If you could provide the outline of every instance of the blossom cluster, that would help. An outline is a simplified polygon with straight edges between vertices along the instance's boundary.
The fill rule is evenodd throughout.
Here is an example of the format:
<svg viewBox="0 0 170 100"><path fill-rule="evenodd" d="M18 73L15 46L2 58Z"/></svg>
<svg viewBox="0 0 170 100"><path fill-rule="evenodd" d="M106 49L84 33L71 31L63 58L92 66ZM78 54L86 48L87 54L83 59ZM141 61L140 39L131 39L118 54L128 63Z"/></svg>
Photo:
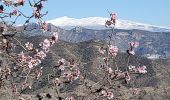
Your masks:
<svg viewBox="0 0 170 100"><path fill-rule="evenodd" d="M134 41L136 42L131 42L128 44L132 47L137 48L139 46L139 42L138 42Z"/></svg>
<svg viewBox="0 0 170 100"><path fill-rule="evenodd" d="M102 90L101 93L102 96L108 98L106 99L110 99L109 100L114 98L114 94L112 92L104 90Z"/></svg>
<svg viewBox="0 0 170 100"><path fill-rule="evenodd" d="M115 13L110 13L110 19L106 21L105 25L106 27L110 27L111 25L115 25L117 16Z"/></svg>
<svg viewBox="0 0 170 100"><path fill-rule="evenodd" d="M125 79L126 84L127 83L131 80L130 73L130 72L139 73L143 73L141 74L147 73L146 66L137 67L130 65L126 67L130 68L129 69L129 71L125 71L123 72L117 68L117 69L113 71L111 67L107 66L106 67L107 71L107 72L110 76L111 78L116 79ZM118 53L119 48L118 50L117 46L109 45L108 48L108 52L112 57L116 57ZM130 42L129 45L131 47L127 50L129 55L133 55L135 54L134 49L138 47L139 46L139 42ZM107 49L106 49L102 47L98 49L98 51L103 54L105 54L105 53ZM104 60L106 64L106 65L109 63L107 63L109 58L108 57L104 57Z"/></svg>
<svg viewBox="0 0 170 100"><path fill-rule="evenodd" d="M15 16L19 16L20 14L17 10L13 10L12 13L11 11L9 15L12 16L12 15Z"/></svg>
<svg viewBox="0 0 170 100"><path fill-rule="evenodd" d="M146 68L147 70L146 66L137 67L135 66L130 65L128 66L129 70L130 71L135 73L139 73L143 74L147 73L147 72Z"/></svg>
<svg viewBox="0 0 170 100"><path fill-rule="evenodd" d="M34 48L32 43L28 42L25 43L25 47L30 51L35 50L35 54L32 56L26 54L22 51L18 56L19 62L23 64L26 64L29 68L33 68L33 67L38 65L42 62L40 61L46 57L46 53L48 53L49 49L49 47L53 45L58 39L58 34L55 32L54 32L51 38L52 39L46 39L40 44L41 48L42 49L36 49Z"/></svg>
<svg viewBox="0 0 170 100"><path fill-rule="evenodd" d="M130 47L127 51L128 54L131 55L135 55L135 53L134 49L138 47L139 46L139 42L130 42L129 45Z"/></svg>
<svg viewBox="0 0 170 100"><path fill-rule="evenodd" d="M113 77L115 79L125 79L125 83L127 83L131 80L130 73L127 71L123 72L119 70L115 70L113 74L114 74Z"/></svg>
<svg viewBox="0 0 170 100"><path fill-rule="evenodd" d="M114 57L116 57L118 52L118 47L117 46L109 45L108 46L108 53L112 55ZM107 49L102 47L97 50L102 54L104 54L105 53Z"/></svg>
<svg viewBox="0 0 170 100"><path fill-rule="evenodd" d="M101 47L98 49L99 53L104 54L106 52L105 48Z"/></svg>
<svg viewBox="0 0 170 100"><path fill-rule="evenodd" d="M28 42L26 43L25 44L26 48L29 50L33 50L33 44L29 42Z"/></svg>
<svg viewBox="0 0 170 100"><path fill-rule="evenodd" d="M71 82L79 78L80 74L79 68L77 67L76 63L72 60L67 62L66 60L62 58L62 60L61 58L58 62L57 68L61 71L61 74L59 78L55 78L53 82L55 85L59 85L62 84L60 83Z"/></svg>
<svg viewBox="0 0 170 100"><path fill-rule="evenodd" d="M9 0L3 0L3 3L7 6L9 6L13 5L17 7L18 6L22 5L23 6L25 2L24 0L15 0L17 1Z"/></svg>
<svg viewBox="0 0 170 100"><path fill-rule="evenodd" d="M117 56L118 50L117 46L110 45L109 48L109 52L113 57Z"/></svg>
<svg viewBox="0 0 170 100"><path fill-rule="evenodd" d="M35 3L35 5L33 5L29 2L32 7L32 8L34 12L33 14L35 18L40 18L41 17L40 14L41 16L40 11L41 11L43 7L42 3L47 0L42 0L39 2ZM24 6L25 2L25 0L15 0L17 1L9 0L3 0L3 4L7 6L13 6L17 7L20 6ZM9 14L11 15L19 15L17 10L14 10L14 11ZM4 10L2 4L0 8L0 13L4 13Z"/></svg>
<svg viewBox="0 0 170 100"><path fill-rule="evenodd" d="M132 73L136 73L143 74L147 73L146 66L137 67L130 65L128 67L129 71L126 71L122 72L124 71L118 70L118 69L113 71L112 68L108 67L108 72L110 75L110 77L117 80L118 79L125 79L125 83L128 83L131 79L130 73L131 74Z"/></svg>
<svg viewBox="0 0 170 100"><path fill-rule="evenodd" d="M41 27L40 28L41 30L45 32L48 31L48 24L45 22L41 23L39 23Z"/></svg>
<svg viewBox="0 0 170 100"><path fill-rule="evenodd" d="M75 100L73 96L71 96L66 98L64 99L66 100Z"/></svg>

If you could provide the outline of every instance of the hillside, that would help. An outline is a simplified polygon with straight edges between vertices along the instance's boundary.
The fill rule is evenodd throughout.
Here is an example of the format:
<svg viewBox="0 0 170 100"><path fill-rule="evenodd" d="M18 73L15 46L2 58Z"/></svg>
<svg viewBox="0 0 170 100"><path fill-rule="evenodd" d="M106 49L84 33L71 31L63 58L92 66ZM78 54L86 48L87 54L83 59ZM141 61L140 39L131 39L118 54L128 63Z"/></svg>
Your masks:
<svg viewBox="0 0 170 100"><path fill-rule="evenodd" d="M127 29L129 30L123 29L115 29L112 42L116 44L121 51L121 52L125 52L127 47L127 43L133 41L137 41L139 42L141 46L137 49L137 54L151 59L157 59L161 58L162 59L166 58L170 58L170 36L170 32L153 32L145 30L133 29ZM108 40L108 35L112 32L111 29L105 29L101 30L89 29L82 27L76 27L70 30L66 30L55 26L51 24L48 25L48 26L50 30L55 31L57 31L59 35L59 39L63 41L74 43L76 43L88 41L90 40L103 41L107 42ZM30 31L34 28L38 28L38 25L34 23L33 23L28 26L28 31L25 31L24 34L25 35L29 37L34 36L39 36L39 35L44 36L48 36L51 34L47 32L43 32L39 30L36 30Z"/></svg>
<svg viewBox="0 0 170 100"><path fill-rule="evenodd" d="M97 41L92 40L90 41L75 43L70 43L59 40L51 49L50 52L46 58L39 67L43 65L43 76L39 80L39 81L34 83L32 89L27 89L23 91L24 96L30 99L27 100L38 100L36 95L39 94L45 97L45 100L63 100L56 97L59 95L60 97L64 98L71 95L76 97L76 100L92 100L93 96L98 94L97 90L104 89L108 89L112 91L118 100L138 100L136 99L143 100L170 100L170 70L169 71L170 65L170 60L166 59L152 60L142 57L138 55L130 57L130 64L135 65L143 65L147 66L148 74L136 74L132 76L132 79L129 84L125 84L123 80L118 81L114 81L109 84L106 79L102 79L105 73L100 65L102 62L101 58L102 56L98 51L98 47L105 45L105 42ZM61 57L67 60L71 59L75 59L78 64L81 73L81 77L75 81L71 83L67 83L63 84L57 88L48 83L47 79L47 75L52 73L54 68ZM127 54L123 53L119 53L115 60L120 69L126 70ZM0 100L6 100L11 98L11 94L7 93L7 89L1 89L0 94ZM32 41L35 45L45 37L36 36L35 37L31 37L23 39L23 41ZM133 92L134 87L140 90L139 94L135 95L134 96ZM52 97L52 99L47 99L46 94L49 93ZM114 65L110 68L115 69ZM110 61L111 66L112 65L113 61ZM59 94L55 91L60 91ZM53 77L50 78L53 79Z"/></svg>

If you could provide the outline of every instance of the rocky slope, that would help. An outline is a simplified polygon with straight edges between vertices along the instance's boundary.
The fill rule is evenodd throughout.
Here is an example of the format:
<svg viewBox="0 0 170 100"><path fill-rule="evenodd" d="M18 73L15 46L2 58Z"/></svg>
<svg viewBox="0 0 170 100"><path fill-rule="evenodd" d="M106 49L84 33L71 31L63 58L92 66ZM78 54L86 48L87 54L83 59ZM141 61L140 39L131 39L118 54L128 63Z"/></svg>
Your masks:
<svg viewBox="0 0 170 100"><path fill-rule="evenodd" d="M125 84L123 80L118 81L114 81L109 84L106 80L102 80L105 73L100 65L102 62L101 58L102 56L98 51L98 47L105 45L105 42L97 41L91 41L76 43L72 43L60 41L54 46L51 48L50 52L46 58L39 67L41 66L45 67L43 69L44 73L38 82L35 82L32 89L27 89L23 92L23 96L29 100L38 100L37 94L44 96L44 100L64 100L60 98L65 98L68 96L74 96L78 100L90 100L94 100L92 98L100 92L97 91L101 89L108 89L114 93L115 97L119 100L170 100L170 60L166 59L152 60L142 57L138 55L130 57L130 64L135 65L143 65L147 66L148 74L137 74L132 76L132 80L129 84ZM53 73L53 68L61 57L67 60L74 58L79 65L81 73L81 77L75 81L71 83L62 84L61 86L57 87L52 86L47 80L47 75ZM117 65L123 70L126 70L127 54L121 52L116 58ZM0 94L0 100L12 100L11 94L7 90L9 89L1 89ZM30 41L35 44L42 40L46 37L37 36L39 37L32 37L24 39L23 41ZM139 93L133 95L134 89L138 89ZM50 99L47 96L48 93L53 97ZM110 68L115 69L114 65ZM114 62L110 62L111 65ZM55 92L59 91L60 93Z"/></svg>
<svg viewBox="0 0 170 100"><path fill-rule="evenodd" d="M144 30L132 29L128 30L122 29L115 29L112 43L113 43L118 46L121 51L121 52L125 52L126 48L128 47L127 43L133 41L139 41L141 46L138 48L137 53L138 54L142 56L147 57L152 59L165 58L170 58L170 32L153 32ZM76 43L92 40L100 41L104 41L107 42L108 40L108 35L113 31L110 29L99 30L87 29L83 27L76 27L70 30L66 30L49 24L49 29L53 31L58 31L59 35L59 39L67 42ZM38 27L38 25L33 23L34 24L30 24L28 28L29 31L27 31L24 32L28 37L33 36L40 36L38 35L48 36L51 34L47 32L45 32L45 33L39 30L30 31L32 29Z"/></svg>

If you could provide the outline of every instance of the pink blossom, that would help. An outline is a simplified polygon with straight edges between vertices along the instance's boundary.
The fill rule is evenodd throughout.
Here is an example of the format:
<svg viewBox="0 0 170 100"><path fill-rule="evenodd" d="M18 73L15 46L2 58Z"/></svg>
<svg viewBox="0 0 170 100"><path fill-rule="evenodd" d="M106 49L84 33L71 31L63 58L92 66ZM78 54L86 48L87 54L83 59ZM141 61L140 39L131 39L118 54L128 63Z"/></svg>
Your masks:
<svg viewBox="0 0 170 100"><path fill-rule="evenodd" d="M21 62L25 62L27 57L25 55L23 52L23 50L19 55L19 61Z"/></svg>
<svg viewBox="0 0 170 100"><path fill-rule="evenodd" d="M72 71L64 71L62 77L66 78L68 81L72 81L77 79L79 77L80 73L81 72L77 69L71 72Z"/></svg>
<svg viewBox="0 0 170 100"><path fill-rule="evenodd" d="M116 23L116 19L117 17L115 13L112 13L110 14L112 23L115 24Z"/></svg>
<svg viewBox="0 0 170 100"><path fill-rule="evenodd" d="M73 63L71 62L70 62L69 61L69 66L71 70L77 66Z"/></svg>
<svg viewBox="0 0 170 100"><path fill-rule="evenodd" d="M29 50L33 50L33 44L28 42L26 43L25 44L26 48Z"/></svg>
<svg viewBox="0 0 170 100"><path fill-rule="evenodd" d="M147 73L146 66L137 67L137 69L135 66L129 65L128 67L130 71L133 71L137 73L143 73L141 74Z"/></svg>
<svg viewBox="0 0 170 100"><path fill-rule="evenodd" d="M8 31L8 28L6 24L4 24L2 25L3 31L2 35L3 34L4 34L6 33L3 33Z"/></svg>
<svg viewBox="0 0 170 100"><path fill-rule="evenodd" d="M52 44L58 41L58 33L57 32L53 32L52 36L51 40L52 38Z"/></svg>
<svg viewBox="0 0 170 100"><path fill-rule="evenodd" d="M105 23L105 27L107 28L111 26L113 23L111 20L107 20Z"/></svg>
<svg viewBox="0 0 170 100"><path fill-rule="evenodd" d="M104 90L102 90L101 93L103 96L107 96L107 92Z"/></svg>
<svg viewBox="0 0 170 100"><path fill-rule="evenodd" d="M109 48L109 52L113 55L111 56L116 56L118 52L118 50L117 46L110 45Z"/></svg>
<svg viewBox="0 0 170 100"><path fill-rule="evenodd" d="M49 46L50 48L50 41L47 39L45 39L43 43L43 46L48 48Z"/></svg>
<svg viewBox="0 0 170 100"><path fill-rule="evenodd" d="M60 85L61 83L60 79L59 78L55 78L53 82L56 86Z"/></svg>
<svg viewBox="0 0 170 100"><path fill-rule="evenodd" d="M27 86L30 88L28 89L32 89L32 86L31 85Z"/></svg>
<svg viewBox="0 0 170 100"><path fill-rule="evenodd" d="M37 52L40 50L36 49L34 50Z"/></svg>
<svg viewBox="0 0 170 100"><path fill-rule="evenodd" d="M33 68L33 63L32 62L28 62L28 66L29 68Z"/></svg>
<svg viewBox="0 0 170 100"><path fill-rule="evenodd" d="M19 5L24 5L24 2L26 1L22 0L16 0L16 3Z"/></svg>
<svg viewBox="0 0 170 100"><path fill-rule="evenodd" d="M72 96L70 97L68 97L64 100L75 100Z"/></svg>
<svg viewBox="0 0 170 100"><path fill-rule="evenodd" d="M69 77L71 74L71 72L63 72L63 77Z"/></svg>
<svg viewBox="0 0 170 100"><path fill-rule="evenodd" d="M129 65L128 67L130 71L134 70L135 68L135 66Z"/></svg>
<svg viewBox="0 0 170 100"><path fill-rule="evenodd" d="M130 74L129 76L129 72L125 72L124 75L125 73L125 82L128 83L131 79Z"/></svg>
<svg viewBox="0 0 170 100"><path fill-rule="evenodd" d="M35 59L34 66L36 66L40 64L41 62L41 60L39 59Z"/></svg>
<svg viewBox="0 0 170 100"><path fill-rule="evenodd" d="M128 54L131 55L135 55L134 47L135 48L137 48L139 46L139 42L131 42L129 43L130 47L127 51Z"/></svg>
<svg viewBox="0 0 170 100"><path fill-rule="evenodd" d="M44 59L46 57L46 53L43 51L38 52L35 56L36 57L38 57L40 59Z"/></svg>
<svg viewBox="0 0 170 100"><path fill-rule="evenodd" d="M63 58L59 60L58 63L59 65L58 66L60 70L65 70L65 65L64 67L65 62L65 58L64 60Z"/></svg>
<svg viewBox="0 0 170 100"><path fill-rule="evenodd" d="M106 50L103 49L105 48L101 47L97 50L102 54L104 54Z"/></svg>
<svg viewBox="0 0 170 100"><path fill-rule="evenodd" d="M3 3L7 6L13 5L11 4L13 3L12 0L3 0Z"/></svg>
<svg viewBox="0 0 170 100"><path fill-rule="evenodd" d="M147 73L146 66L144 66L137 68L137 70L138 72L143 74Z"/></svg>
<svg viewBox="0 0 170 100"><path fill-rule="evenodd" d="M110 16L111 16L111 20L115 20L116 18L117 17L115 13L111 13Z"/></svg>
<svg viewBox="0 0 170 100"><path fill-rule="evenodd" d="M114 71L115 78L119 78L123 76L124 78L124 74L121 72L123 71L117 70Z"/></svg>
<svg viewBox="0 0 170 100"><path fill-rule="evenodd" d="M27 63L29 68L33 68L33 67L38 65L42 62L41 61L40 59L36 59L29 56L27 56L27 60L26 63Z"/></svg>
<svg viewBox="0 0 170 100"><path fill-rule="evenodd" d="M128 50L128 52L127 50L128 54L133 55L135 55L135 51L133 50Z"/></svg>
<svg viewBox="0 0 170 100"><path fill-rule="evenodd" d="M58 61L61 62L64 64L65 63L65 59L63 58Z"/></svg>
<svg viewBox="0 0 170 100"><path fill-rule="evenodd" d="M43 31L47 31L48 29L48 24L45 22L41 23L39 24L41 24L41 28Z"/></svg>
<svg viewBox="0 0 170 100"><path fill-rule="evenodd" d="M107 97L107 99L113 99L114 96L113 93L105 90L102 90L101 93L104 97Z"/></svg>
<svg viewBox="0 0 170 100"><path fill-rule="evenodd" d="M14 15L18 16L19 14L20 13L16 10L13 10L10 14L10 15Z"/></svg>
<svg viewBox="0 0 170 100"><path fill-rule="evenodd" d="M77 68L75 71L74 70L72 74L74 79L75 80L79 77L80 73L80 72Z"/></svg>
<svg viewBox="0 0 170 100"><path fill-rule="evenodd" d="M12 84L12 92L15 93L17 92L17 85L16 84Z"/></svg>
<svg viewBox="0 0 170 100"><path fill-rule="evenodd" d="M37 63L36 59L33 59L33 58L29 61L28 62L28 63L32 63L32 66L36 66L37 64Z"/></svg>
<svg viewBox="0 0 170 100"><path fill-rule="evenodd" d="M139 88L131 88L130 90L132 91L133 95L135 95L139 94L140 90Z"/></svg>
<svg viewBox="0 0 170 100"><path fill-rule="evenodd" d="M139 46L139 42L131 42L129 43L131 47L137 48Z"/></svg>
<svg viewBox="0 0 170 100"><path fill-rule="evenodd" d="M63 58L59 60L58 63L60 65L64 65L65 63L65 59Z"/></svg>
<svg viewBox="0 0 170 100"><path fill-rule="evenodd" d="M109 67L108 70L109 74L112 74L113 72L112 68Z"/></svg>
<svg viewBox="0 0 170 100"><path fill-rule="evenodd" d="M63 71L65 70L65 66L61 65L60 64L59 68L62 72Z"/></svg>
<svg viewBox="0 0 170 100"><path fill-rule="evenodd" d="M111 19L106 21L105 24L106 27L110 27L111 25L115 25L116 21L116 17L117 17L115 13L111 13L110 15Z"/></svg>
<svg viewBox="0 0 170 100"><path fill-rule="evenodd" d="M112 92L108 92L107 95L108 100L109 99L113 99L114 96Z"/></svg>
<svg viewBox="0 0 170 100"><path fill-rule="evenodd" d="M33 58L31 56L27 55L26 57L26 61L28 62Z"/></svg>
<svg viewBox="0 0 170 100"><path fill-rule="evenodd" d="M49 48L51 45L50 41L47 39L46 39L41 43L39 44L45 52L48 52L49 50Z"/></svg>

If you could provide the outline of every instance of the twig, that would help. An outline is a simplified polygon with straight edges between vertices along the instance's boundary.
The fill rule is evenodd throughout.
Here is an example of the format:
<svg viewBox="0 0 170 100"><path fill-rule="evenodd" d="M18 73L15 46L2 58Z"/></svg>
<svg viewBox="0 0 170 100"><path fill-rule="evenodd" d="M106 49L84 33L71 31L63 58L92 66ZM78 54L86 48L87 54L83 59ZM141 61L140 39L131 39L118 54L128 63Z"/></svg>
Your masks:
<svg viewBox="0 0 170 100"><path fill-rule="evenodd" d="M22 44L19 40L13 37L13 39L17 41L24 50L27 51L27 50Z"/></svg>

